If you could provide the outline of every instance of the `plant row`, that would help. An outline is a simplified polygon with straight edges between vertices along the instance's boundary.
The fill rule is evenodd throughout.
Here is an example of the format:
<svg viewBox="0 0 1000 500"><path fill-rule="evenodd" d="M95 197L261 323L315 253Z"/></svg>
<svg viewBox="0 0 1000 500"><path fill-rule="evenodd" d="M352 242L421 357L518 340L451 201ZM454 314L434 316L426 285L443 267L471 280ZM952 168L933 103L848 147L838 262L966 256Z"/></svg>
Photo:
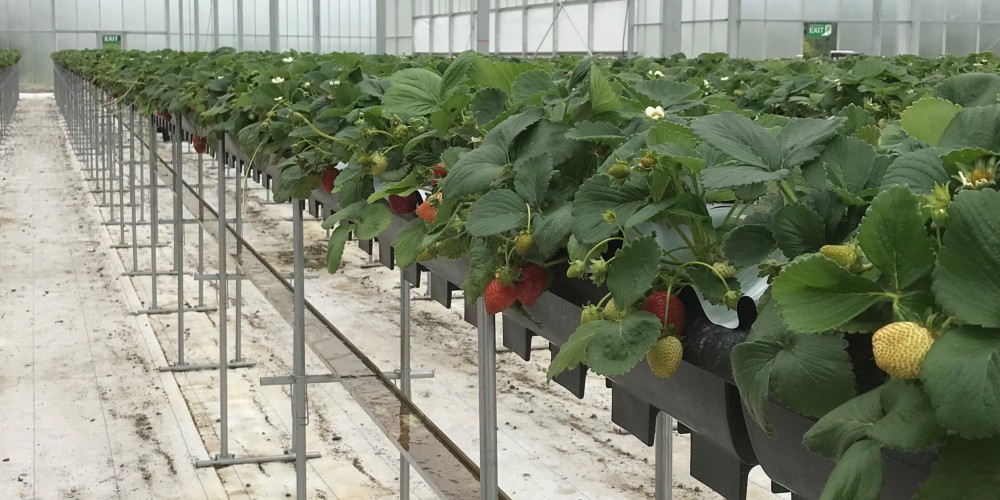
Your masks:
<svg viewBox="0 0 1000 500"><path fill-rule="evenodd" d="M8 50L0 50L0 69L16 64L20 59L20 54L18 51Z"/></svg>
<svg viewBox="0 0 1000 500"><path fill-rule="evenodd" d="M557 271L607 291L604 299L584 307L578 328L551 363L550 377L582 363L600 375L620 376L644 360L658 376L671 376L683 358L685 311L675 292L688 285L694 288L711 320L735 328L737 302L753 299L759 314L746 341L732 351L732 376L751 415L767 430L769 398L818 421L805 436L806 446L838 462L823 494L828 498L878 498L883 485L882 450L932 450L939 458L919 498L967 498L968 491L1000 492L1000 458L995 453L1000 427L1000 201L994 182L1000 148L1000 77L991 54L923 60L916 57L750 61L713 54L693 59L502 59L464 52L456 58L217 52L212 53L75 51L55 53L56 62L105 89L114 98L136 103L151 114L191 116L205 137L232 135L258 164L281 167L275 199L304 199L319 187L337 193L342 209L328 219L330 271L336 273L347 238L374 239L399 215L415 214L392 242L400 267L435 258L467 260L466 295L485 298L489 312L527 313Z"/></svg>

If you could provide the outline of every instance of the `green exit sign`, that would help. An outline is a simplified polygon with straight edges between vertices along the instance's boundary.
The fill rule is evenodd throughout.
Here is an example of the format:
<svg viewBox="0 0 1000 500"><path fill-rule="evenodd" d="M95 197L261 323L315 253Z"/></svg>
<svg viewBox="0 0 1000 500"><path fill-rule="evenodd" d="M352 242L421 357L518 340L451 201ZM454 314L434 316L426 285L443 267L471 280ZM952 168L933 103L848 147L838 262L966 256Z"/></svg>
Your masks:
<svg viewBox="0 0 1000 500"><path fill-rule="evenodd" d="M122 36L119 34L107 34L103 35L102 42L102 47L105 49L110 49L114 50L121 49L122 45Z"/></svg>
<svg viewBox="0 0 1000 500"><path fill-rule="evenodd" d="M808 24L807 37L817 38L830 37L833 32L833 25L828 23L818 23L814 24Z"/></svg>

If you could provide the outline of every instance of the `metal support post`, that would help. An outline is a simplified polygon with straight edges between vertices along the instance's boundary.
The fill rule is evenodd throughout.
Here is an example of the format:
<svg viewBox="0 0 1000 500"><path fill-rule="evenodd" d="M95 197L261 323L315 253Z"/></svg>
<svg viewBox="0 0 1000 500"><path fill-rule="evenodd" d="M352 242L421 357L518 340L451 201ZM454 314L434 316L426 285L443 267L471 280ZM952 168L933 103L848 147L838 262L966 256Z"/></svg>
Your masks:
<svg viewBox="0 0 1000 500"><path fill-rule="evenodd" d="M312 49L314 53L318 54L322 52L322 45L321 41L322 31L321 0L313 0L312 4L313 36L313 45Z"/></svg>
<svg viewBox="0 0 1000 500"><path fill-rule="evenodd" d="M656 419L655 438L655 500L672 500L673 468L672 446L673 440L673 417L663 412L659 412Z"/></svg>
<svg viewBox="0 0 1000 500"><path fill-rule="evenodd" d="M218 190L218 202L219 232L218 236L219 256L218 308L219 312L219 361L220 397L220 452L216 455L215 460L232 459L233 455L228 452L228 348L227 316L228 302L228 280L227 275L229 271L227 260L228 253L227 242L226 213L226 189L223 181L225 172L225 148L224 139L220 139L218 154L219 175Z"/></svg>
<svg viewBox="0 0 1000 500"><path fill-rule="evenodd" d="M410 283L406 280L404 271L400 269L400 365L399 374L400 390L407 399L411 399L411 355L410 335L411 331L411 321ZM410 466L405 456L401 453L400 458L399 487L400 491L400 500L410 500L410 482L409 478Z"/></svg>
<svg viewBox="0 0 1000 500"><path fill-rule="evenodd" d="M118 113L118 124L116 142L118 146L118 158L119 162L118 175L119 213L120 242L124 243L125 239L125 224L126 224L124 211L125 199L125 184L124 179L125 175L124 162L124 127L122 109L121 103L117 105Z"/></svg>
<svg viewBox="0 0 1000 500"><path fill-rule="evenodd" d="M147 311L155 311L159 309L157 303L157 261L156 257L157 251L159 226L158 221L159 216L158 209L158 196L156 166L156 154L157 142L158 136L155 123L151 122L149 133L149 180L151 188L149 196L150 198L150 240L151 247L150 254L151 265L150 269L151 281L150 305Z"/></svg>
<svg viewBox="0 0 1000 500"><path fill-rule="evenodd" d="M238 237L236 245L236 260L238 263L242 262L243 247L242 243L243 233L243 178L241 165L238 159L233 159L234 172L238 173L235 180L235 225L236 233ZM234 362L240 362L244 361L242 350L242 309L243 289L242 280L236 280L234 285L235 297L235 352ZM225 184L225 179L220 177L220 182Z"/></svg>
<svg viewBox="0 0 1000 500"><path fill-rule="evenodd" d="M488 54L490 49L490 0L477 0L476 15L476 49L478 53Z"/></svg>
<svg viewBox="0 0 1000 500"><path fill-rule="evenodd" d="M297 500L307 500L306 483L306 428L308 424L305 362L305 318L304 259L303 202L295 199L292 204L293 208L293 285L294 291L293 358L292 416L293 414L292 450L295 455L296 485Z"/></svg>
<svg viewBox="0 0 1000 500"><path fill-rule="evenodd" d="M199 225L197 223L198 235L198 254L197 275L204 274L205 270L204 245L204 228L202 224L204 221L204 174L203 170L204 164L204 155L198 152L197 159L197 166L198 170L197 174L198 192L199 201L198 216ZM204 307L204 281L199 280L198 285L198 307Z"/></svg>
<svg viewBox="0 0 1000 500"><path fill-rule="evenodd" d="M135 150L133 146L130 151L129 173L130 185L129 196L131 208L131 229L132 251L132 265L131 269L133 272L138 270L138 254L136 201L135 197L136 185ZM135 106L130 106L130 140L134 147L136 137L135 132Z"/></svg>
<svg viewBox="0 0 1000 500"><path fill-rule="evenodd" d="M480 470L481 500L494 500L498 499L497 418L496 393L496 353L495 316L487 314L484 299L480 297L477 302L478 315L478 338L479 412L480 456Z"/></svg>
<svg viewBox="0 0 1000 500"><path fill-rule="evenodd" d="M269 50L273 52L279 52L279 39L280 13L279 0L269 0Z"/></svg>
<svg viewBox="0 0 1000 500"><path fill-rule="evenodd" d="M182 170L183 166L182 153L182 135L179 124L175 126L172 140L173 152L172 156L174 184L174 200L173 204L174 218L173 242L174 246L174 268L177 278L176 284L177 292L177 335L178 347L177 360L174 366L185 366L184 353L184 315L185 311L184 296L184 236L185 230L183 220L183 185ZM153 252L157 251L153 247Z"/></svg>

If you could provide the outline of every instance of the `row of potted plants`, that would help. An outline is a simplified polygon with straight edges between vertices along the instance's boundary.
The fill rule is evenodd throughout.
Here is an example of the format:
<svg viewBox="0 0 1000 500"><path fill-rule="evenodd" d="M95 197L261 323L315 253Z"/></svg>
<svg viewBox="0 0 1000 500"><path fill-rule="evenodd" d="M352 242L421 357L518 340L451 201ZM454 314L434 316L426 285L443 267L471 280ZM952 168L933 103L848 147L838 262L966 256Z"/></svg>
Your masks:
<svg viewBox="0 0 1000 500"><path fill-rule="evenodd" d="M990 489L990 475L963 466L994 439L992 366L990 282L994 242L988 232L997 199L993 190L999 82L991 56L936 60L867 58L853 62L777 61L754 63L709 56L694 60L489 60L469 52L451 60L347 55L242 54L220 51L212 54L61 53L56 60L121 97L162 113L193 113L204 131L232 134L254 161L281 159L275 198L306 198L322 184L336 192L341 209L329 218L331 270L336 270L347 237L380 238L398 213L415 213L390 236L396 264L405 267L435 259L463 259L467 266L462 286L470 297L484 295L491 312L545 316L537 307L556 271L580 291L578 327L560 340L550 377L581 364L618 382L647 372L662 376L686 373L680 360L708 341L713 355L697 356L719 381L733 378L749 415L768 432L783 432L771 422L788 409L820 420L805 436L806 445L838 462L822 494L830 498L876 498L900 476L882 474L899 461L887 450L937 450L936 466L920 495L947 499L946 483L957 481ZM750 325L740 305L758 317L747 337L720 347L705 333ZM837 76L822 94L804 79L818 70ZM785 477L764 465L777 481L808 496L793 474ZM657 381L642 378L629 385L632 394ZM685 301L675 296L687 284L698 292ZM771 101L756 99L759 87L771 91Z"/></svg>

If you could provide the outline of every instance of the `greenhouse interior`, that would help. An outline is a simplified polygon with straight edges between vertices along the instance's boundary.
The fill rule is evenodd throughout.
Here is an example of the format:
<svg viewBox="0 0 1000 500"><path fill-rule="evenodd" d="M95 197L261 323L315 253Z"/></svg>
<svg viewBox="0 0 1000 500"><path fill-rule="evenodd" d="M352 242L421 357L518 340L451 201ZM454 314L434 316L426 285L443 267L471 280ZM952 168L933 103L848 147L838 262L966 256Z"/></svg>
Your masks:
<svg viewBox="0 0 1000 500"><path fill-rule="evenodd" d="M0 0L0 499L333 499L1000 500L1000 297L1000 0Z"/></svg>

